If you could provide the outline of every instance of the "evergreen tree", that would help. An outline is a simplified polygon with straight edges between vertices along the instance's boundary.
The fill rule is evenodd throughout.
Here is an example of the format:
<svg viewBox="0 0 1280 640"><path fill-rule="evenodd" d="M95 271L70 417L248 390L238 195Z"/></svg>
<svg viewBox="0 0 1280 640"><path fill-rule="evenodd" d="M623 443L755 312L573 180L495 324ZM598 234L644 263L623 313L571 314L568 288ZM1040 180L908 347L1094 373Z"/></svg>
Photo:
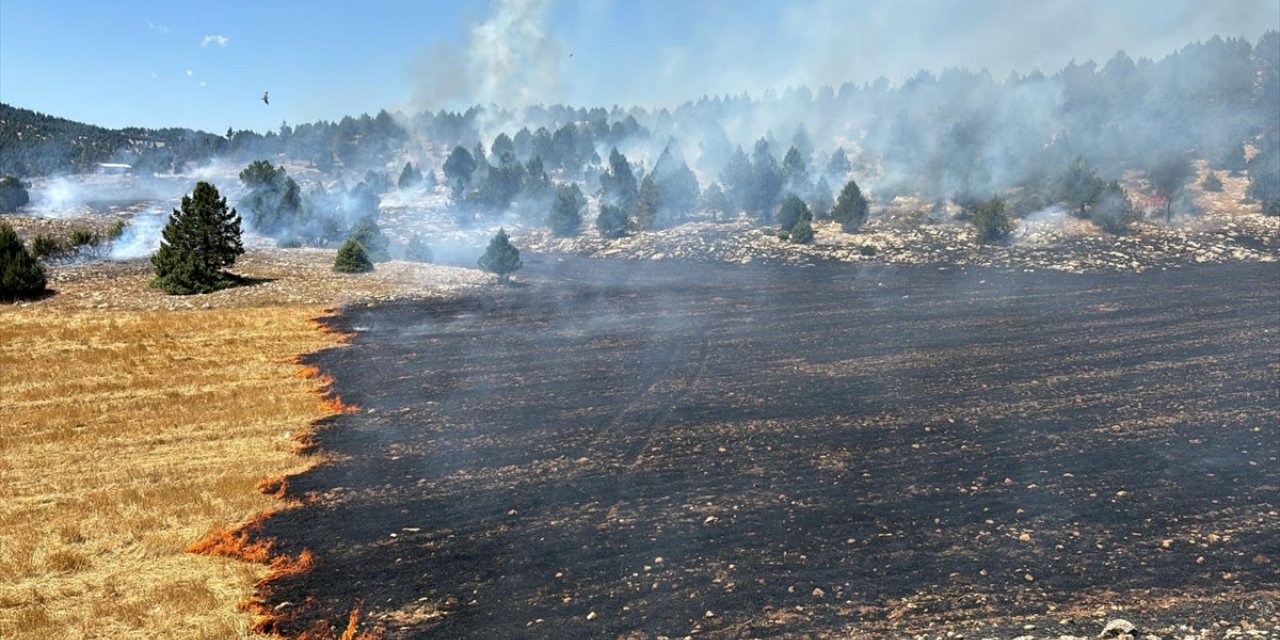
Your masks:
<svg viewBox="0 0 1280 640"><path fill-rule="evenodd" d="M585 206L585 199L576 183L566 185L558 185L548 214L546 223L554 236L561 237L571 237L579 234L582 221L582 211Z"/></svg>
<svg viewBox="0 0 1280 640"><path fill-rule="evenodd" d="M813 215L814 219L829 219L831 216L831 210L834 205L831 188L825 177L820 177L817 182L812 191L808 203L810 209Z"/></svg>
<svg viewBox="0 0 1280 640"><path fill-rule="evenodd" d="M1111 233L1116 234L1124 233L1136 222L1141 218L1141 214L1134 207L1118 181L1113 181L1105 185L1091 215L1092 220L1101 228Z"/></svg>
<svg viewBox="0 0 1280 640"><path fill-rule="evenodd" d="M5 176L0 182L0 212L15 212L21 207L29 203L29 194L24 184L17 178L13 176Z"/></svg>
<svg viewBox="0 0 1280 640"><path fill-rule="evenodd" d="M509 238L504 229L500 229L496 235L492 238L485 252L477 262L481 269L498 275L500 284L508 281L510 274L520 269L522 265L519 250L511 244Z"/></svg>
<svg viewBox="0 0 1280 640"><path fill-rule="evenodd" d="M607 204L600 204L600 211L595 224L600 235L606 238L620 238L629 232L631 224L623 207Z"/></svg>
<svg viewBox="0 0 1280 640"><path fill-rule="evenodd" d="M288 176L284 167L274 167L268 160L256 160L239 173L239 178L250 192L240 203L243 208L247 209L252 227L265 235L275 237L292 230L300 221L302 206L301 192L295 181Z"/></svg>
<svg viewBox="0 0 1280 640"><path fill-rule="evenodd" d="M364 273L374 271L374 266L364 246L354 238L349 238L337 251L333 268L335 272L348 273Z"/></svg>
<svg viewBox="0 0 1280 640"><path fill-rule="evenodd" d="M752 173L753 181L751 197L747 210L755 217L760 224L769 224L775 208L780 200L785 180L784 174L769 150L769 144L765 138L756 142L752 160Z"/></svg>
<svg viewBox="0 0 1280 640"><path fill-rule="evenodd" d="M411 262L428 263L432 263L434 257L432 249L426 243L420 235L414 234L409 240L405 247L404 254L404 259Z"/></svg>
<svg viewBox="0 0 1280 640"><path fill-rule="evenodd" d="M234 264L236 257L244 253L241 241L241 220L235 209L228 209L225 198L221 197L215 187L205 182L198 182L192 195L183 197L180 208L173 211L162 233L163 240L159 249L151 258L156 278L150 284L171 294L179 295L210 292L236 284L235 278L221 270Z"/></svg>
<svg viewBox="0 0 1280 640"><path fill-rule="evenodd" d="M973 223L977 230L980 242L994 242L1003 240L1012 232L1012 223L1005 210L1004 202L999 196L995 196L990 199L979 204L974 212Z"/></svg>
<svg viewBox="0 0 1280 640"><path fill-rule="evenodd" d="M1164 156L1148 169L1147 174L1148 181L1158 197L1164 200L1166 222L1172 219L1172 203L1180 193L1186 184L1194 175L1194 170L1189 160L1185 155L1177 154Z"/></svg>
<svg viewBox="0 0 1280 640"><path fill-rule="evenodd" d="M405 189L417 186L423 182L423 174L410 162L406 162L397 182L397 186L401 189Z"/></svg>
<svg viewBox="0 0 1280 640"><path fill-rule="evenodd" d="M831 211L832 217L835 221L840 223L844 232L854 232L861 228L868 216L869 210L868 202L854 180L849 180L838 197L834 206Z"/></svg>
<svg viewBox="0 0 1280 640"><path fill-rule="evenodd" d="M1068 167L1066 171L1060 179L1055 198L1059 201L1065 203L1075 216L1083 219L1088 218L1088 209L1096 204L1106 183L1102 179L1083 157L1077 157Z"/></svg>
<svg viewBox="0 0 1280 640"><path fill-rule="evenodd" d="M661 195L656 182L652 174L648 174L642 179L633 217L636 227L642 230L652 230L660 212L661 202Z"/></svg>
<svg viewBox="0 0 1280 640"><path fill-rule="evenodd" d="M727 216L733 212L733 205L728 197L717 183L711 183L703 193L701 207L706 211L710 212L713 218L713 222L719 222L722 215Z"/></svg>
<svg viewBox="0 0 1280 640"><path fill-rule="evenodd" d="M799 244L807 244L811 243L814 237L814 231L810 222L808 219L802 219L789 231L789 238L791 242Z"/></svg>
<svg viewBox="0 0 1280 640"><path fill-rule="evenodd" d="M10 225L6 223L0 223L0 300L12 300L36 297L45 291L47 281L44 267L30 253Z"/></svg>
<svg viewBox="0 0 1280 640"><path fill-rule="evenodd" d="M806 204L797 196L792 194L785 199L779 210L777 218L781 228L791 231L798 222L812 220L812 215Z"/></svg>
<svg viewBox="0 0 1280 640"><path fill-rule="evenodd" d="M602 173L599 178L602 192L601 197L602 202L620 207L625 211L633 208L638 194L637 182L629 162L615 147L610 152L608 170Z"/></svg>
<svg viewBox="0 0 1280 640"><path fill-rule="evenodd" d="M349 239L358 242L366 253L369 259L375 262L384 262L389 260L389 249L390 241L377 223L374 217L365 215L361 217L352 228L349 235Z"/></svg>
<svg viewBox="0 0 1280 640"><path fill-rule="evenodd" d="M808 179L806 164L800 151L794 146L788 150L783 159L782 168L786 181L787 189L794 193L807 191Z"/></svg>
<svg viewBox="0 0 1280 640"><path fill-rule="evenodd" d="M838 182L845 182L846 175L852 170L852 166L843 148L837 147L832 153L825 170L826 176Z"/></svg>
<svg viewBox="0 0 1280 640"><path fill-rule="evenodd" d="M1262 150L1249 161L1247 168L1248 178L1247 197L1259 202L1263 214L1269 216L1280 216L1280 144L1272 143L1264 143Z"/></svg>
<svg viewBox="0 0 1280 640"><path fill-rule="evenodd" d="M470 186L477 167L477 163L474 157L463 147L459 145L454 148L443 165L443 170L455 200L460 200Z"/></svg>
<svg viewBox="0 0 1280 640"><path fill-rule="evenodd" d="M720 181L724 186L724 191L731 201L734 212L746 210L751 199L753 176L752 167L749 159L740 147L736 147L730 155L728 160L720 175Z"/></svg>

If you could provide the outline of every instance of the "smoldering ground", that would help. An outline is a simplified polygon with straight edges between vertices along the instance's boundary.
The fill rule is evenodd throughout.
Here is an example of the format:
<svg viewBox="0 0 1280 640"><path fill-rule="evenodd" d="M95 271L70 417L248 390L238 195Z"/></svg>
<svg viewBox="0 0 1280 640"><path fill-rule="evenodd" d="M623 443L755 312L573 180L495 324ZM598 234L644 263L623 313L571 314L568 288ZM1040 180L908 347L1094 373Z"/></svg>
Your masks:
<svg viewBox="0 0 1280 640"><path fill-rule="evenodd" d="M614 637L626 634L752 637L825 632L950 628L1006 622L1015 630L1056 608L1114 604L1155 619L1142 602L1175 600L1205 621L1280 587L1271 565L1280 554L1272 531L1280 435L1273 404L1280 337L1269 324L1280 306L1275 265L1197 267L1142 274L1070 274L825 265L758 267L532 259L527 287L461 300L348 309L333 322L342 330L360 327L351 347L317 354L307 360L335 377L337 393L362 409L327 420L317 446L335 460L289 481L290 493L307 504L270 518L263 530L291 552L311 549L317 568L268 585L269 603L311 603L281 608L282 630L300 630L319 619L339 620L362 597L367 624L381 625L391 637Z"/></svg>

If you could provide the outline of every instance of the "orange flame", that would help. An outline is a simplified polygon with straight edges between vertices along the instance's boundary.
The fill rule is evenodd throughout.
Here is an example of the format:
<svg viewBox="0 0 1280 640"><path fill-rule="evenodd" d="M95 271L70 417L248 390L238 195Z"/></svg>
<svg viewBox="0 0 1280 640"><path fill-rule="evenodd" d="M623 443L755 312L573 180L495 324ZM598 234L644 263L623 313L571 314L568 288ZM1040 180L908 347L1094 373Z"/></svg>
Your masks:
<svg viewBox="0 0 1280 640"><path fill-rule="evenodd" d="M196 554L227 557L267 565L270 571L256 584L257 593L239 606L254 616L251 629L258 634L279 635L281 624L314 604L314 600L308 596L303 605L280 611L268 605L271 593L270 583L285 577L303 575L313 570L316 560L310 551L304 549L295 557L276 552L276 540L262 537L262 523L276 511L268 511L258 515L242 526L232 529L216 529L187 547L187 551ZM294 374L299 378L317 381L312 390L319 398L321 408L329 415L356 411L358 407L346 403L332 390L335 381L315 366L301 364L303 354L289 360L300 367ZM350 613L344 631L336 640L382 640L381 630L358 631L361 616L362 602L358 601ZM282 499L286 497L289 476L269 477L257 484L260 492ZM326 621L319 621L309 630L297 636L298 640L334 640L334 630ZM352 335L340 332L321 322L318 317L307 321L322 333L337 335L341 344L348 343ZM314 421L311 429L298 433L293 439L305 447L314 447Z"/></svg>

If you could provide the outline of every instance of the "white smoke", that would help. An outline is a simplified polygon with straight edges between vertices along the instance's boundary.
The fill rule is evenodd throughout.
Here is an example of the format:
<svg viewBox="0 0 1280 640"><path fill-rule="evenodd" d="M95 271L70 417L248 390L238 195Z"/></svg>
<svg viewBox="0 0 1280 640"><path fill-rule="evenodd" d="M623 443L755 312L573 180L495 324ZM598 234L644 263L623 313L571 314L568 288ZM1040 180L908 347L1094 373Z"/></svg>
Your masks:
<svg viewBox="0 0 1280 640"><path fill-rule="evenodd" d="M445 44L437 45L411 65L414 86L412 111L494 104L509 108L556 102L563 95L562 68L567 56L563 47L547 28L547 17L553 0L499 0L492 16L472 28L466 52L459 54Z"/></svg>
<svg viewBox="0 0 1280 640"><path fill-rule="evenodd" d="M167 221L167 215L159 212L153 212L138 215L131 219L125 228L124 233L111 244L109 258L115 260L135 259L149 256L158 249L162 238L162 231Z"/></svg>

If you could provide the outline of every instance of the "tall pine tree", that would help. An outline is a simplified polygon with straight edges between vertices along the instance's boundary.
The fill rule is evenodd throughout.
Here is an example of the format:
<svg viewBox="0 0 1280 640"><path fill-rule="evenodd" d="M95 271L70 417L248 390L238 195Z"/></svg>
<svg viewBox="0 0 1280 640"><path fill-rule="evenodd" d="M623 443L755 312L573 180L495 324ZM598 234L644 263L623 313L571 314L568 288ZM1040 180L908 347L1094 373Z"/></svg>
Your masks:
<svg viewBox="0 0 1280 640"><path fill-rule="evenodd" d="M235 209L228 209L225 198L221 197L215 187L205 182L198 182L192 195L183 197L180 209L175 209L162 233L163 240L160 248L151 258L156 276L151 285L172 294L180 295L210 292L234 285L237 279L221 270L232 265L244 251L241 241L241 220Z"/></svg>

